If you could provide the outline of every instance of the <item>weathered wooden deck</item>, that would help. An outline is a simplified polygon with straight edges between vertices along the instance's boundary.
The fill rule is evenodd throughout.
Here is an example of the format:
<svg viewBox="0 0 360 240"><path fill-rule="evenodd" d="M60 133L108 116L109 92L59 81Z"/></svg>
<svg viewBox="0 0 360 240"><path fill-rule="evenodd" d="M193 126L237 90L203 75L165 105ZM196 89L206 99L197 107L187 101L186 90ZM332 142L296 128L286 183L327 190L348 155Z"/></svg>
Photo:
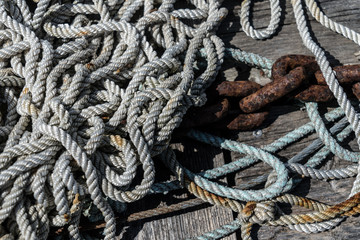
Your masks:
<svg viewBox="0 0 360 240"><path fill-rule="evenodd" d="M229 210L204 204L200 206L178 212L141 221L137 221L125 226L123 231L119 235L119 239L160 239L182 239L195 236L214 229L221 225L231 222L236 216ZM290 2L283 0L285 11L280 32L270 40L262 41L256 41L246 36L241 30L238 13L242 1L226 1L223 5L228 8L229 14L220 28L219 32L226 45L247 51L256 53L274 60L285 54L311 54L304 46L298 33ZM256 146L264 145L271 142L288 132L309 121L306 113L295 106L285 105L272 107L268 126L262 129L262 137L255 137L252 132L240 132L237 140ZM184 139L181 144L176 144L178 151L178 157L183 164L194 171L199 171L221 165L237 158L237 155L190 140ZM255 239L359 239L360 223L359 218L350 217L338 227L328 232L310 235L299 233L284 227L255 227L253 232ZM343 64L360 63L353 54L360 50L353 42L323 27L312 18L309 13L311 28L322 47L337 61ZM334 204L347 198L354 179L335 181L314 181L306 180L294 191L298 195L304 196L327 203ZM360 32L360 0L318 0L327 16L355 30ZM147 197L138 203L129 205L127 208L146 209L178 202L187 197L186 191L179 191L174 194ZM232 185L245 182L271 169L264 164L260 163L244 171L227 177L223 180ZM253 15L255 28L265 28L270 18L270 11L268 1L257 1ZM246 67L227 62L224 70L219 77L229 80L246 78ZM295 145L279 153L279 156L290 157L302 149L314 139L314 135L301 141ZM335 157L326 164L324 168L343 165L341 161ZM239 233L235 233L225 239L241 239ZM158 178L162 178L162 165L157 172ZM356 144L349 143L353 150L358 150ZM163 166L163 173L168 170Z"/></svg>

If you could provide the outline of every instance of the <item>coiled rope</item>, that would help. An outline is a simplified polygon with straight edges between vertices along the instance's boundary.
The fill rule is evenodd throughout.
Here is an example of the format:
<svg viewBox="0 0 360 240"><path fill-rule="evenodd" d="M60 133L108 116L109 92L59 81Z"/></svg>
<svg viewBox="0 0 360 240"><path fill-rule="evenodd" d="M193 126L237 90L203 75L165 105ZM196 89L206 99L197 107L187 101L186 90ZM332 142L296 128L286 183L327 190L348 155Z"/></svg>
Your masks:
<svg viewBox="0 0 360 240"><path fill-rule="evenodd" d="M114 212L124 211L124 203L136 201L149 194L164 193L184 187L198 199L173 206L171 210L157 209L128 216L130 221L181 209L205 202L229 208L238 214L238 218L230 223L196 238L199 239L219 239L240 229L243 239L249 239L252 224L282 225L307 233L323 231L332 228L341 222L343 218L360 212L359 168L356 164L340 169L322 170L317 168L330 153L357 164L360 154L345 149L339 144L354 131L359 141L360 128L357 113L338 83L322 49L312 40L306 23L301 0L292 1L298 29L305 45L313 52L331 90L341 107L320 117L316 103L307 103L306 108L311 121L261 149L194 130L188 133L189 137L215 146L245 154L245 157L220 167L195 174L181 165L169 145L172 133L190 107L203 105L206 101L205 90L215 79L226 56L270 72L272 61L261 56L236 49L225 49L223 42L215 33L227 12L217 0L192 0L179 9L174 0L155 1L151 0L104 1L100 0L63 1L39 0L35 8L24 0L0 0L0 92L2 101L0 135L0 237L26 239L47 239L51 227L66 227L71 239L90 238L79 230L80 216L88 210L87 201L102 215L105 239L115 239L116 221ZM349 198L342 203L331 206L286 193L295 187L305 177L316 179L339 179L357 176ZM241 23L246 34L255 39L265 39L274 35L278 29L282 10L279 0L270 0L271 18L269 25L265 30L256 30L250 23L251 0L242 2ZM220 185L214 179L247 167L260 160L266 162L275 170L241 186L231 187ZM322 25L359 44L359 34L327 18L314 0L305 0L309 10ZM272 154L315 131L320 138L285 163ZM155 170L153 158L158 155L177 177L177 181L155 183ZM283 214L277 204L284 202L314 210L310 214L290 215ZM266 182L264 189L252 190L253 186ZM328 122L337 122L329 131L326 126Z"/></svg>

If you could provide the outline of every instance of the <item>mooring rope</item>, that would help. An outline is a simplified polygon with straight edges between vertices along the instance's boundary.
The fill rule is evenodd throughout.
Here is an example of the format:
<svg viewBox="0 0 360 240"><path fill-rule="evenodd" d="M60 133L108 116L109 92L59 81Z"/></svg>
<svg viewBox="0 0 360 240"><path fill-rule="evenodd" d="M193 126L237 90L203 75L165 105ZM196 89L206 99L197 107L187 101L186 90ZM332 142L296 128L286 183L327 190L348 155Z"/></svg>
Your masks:
<svg viewBox="0 0 360 240"><path fill-rule="evenodd" d="M0 238L48 239L50 227L65 228L72 239L92 238L79 227L81 217L93 212L104 231L105 239L115 239L118 218L115 213L123 213L127 203L136 201L150 194L166 193L183 187L198 198L173 205L132 214L126 219L133 221L196 206L205 202L231 209L238 214L237 220L201 235L196 239L218 239L240 230L243 239L251 239L252 224L281 225L306 233L325 231L338 225L343 218L360 212L360 166L354 165L337 169L323 170L318 168L330 153L353 163L358 163L360 155L340 145L354 131L359 143L360 126L357 113L338 82L322 48L311 39L301 0L292 0L297 25L303 42L314 54L328 86L341 106L321 117L316 103L305 103L311 121L269 144L259 148L195 130L188 131L187 136L214 146L246 155L225 165L198 173L193 172L182 165L169 145L173 131L178 127L189 108L202 106L207 101L205 91L215 79L226 57L261 69L270 77L273 61L256 54L226 47L215 32L228 13L219 0L192 0L178 4L175 0L71 1L39 0L32 3L25 0L0 0L0 100L2 104L0 111ZM325 180L356 177L350 196L345 202L332 206L287 193L305 178ZM274 36L278 30L283 9L280 0L270 0L271 18L269 25L265 30L256 30L251 24L252 0L245 0L242 4L240 15L243 32L255 39L266 39ZM270 174L264 174L252 181L235 187L225 186L216 182L218 178L241 170L261 160L274 168ZM311 13L322 25L359 44L359 34L327 17L314 0L306 0L306 4ZM274 154L315 131L319 138L284 164ZM154 156L159 156L178 179L174 181L155 183ZM314 210L309 214L285 215L276 203L286 203ZM265 188L253 190L254 186L265 183ZM330 129L328 123L335 123Z"/></svg>

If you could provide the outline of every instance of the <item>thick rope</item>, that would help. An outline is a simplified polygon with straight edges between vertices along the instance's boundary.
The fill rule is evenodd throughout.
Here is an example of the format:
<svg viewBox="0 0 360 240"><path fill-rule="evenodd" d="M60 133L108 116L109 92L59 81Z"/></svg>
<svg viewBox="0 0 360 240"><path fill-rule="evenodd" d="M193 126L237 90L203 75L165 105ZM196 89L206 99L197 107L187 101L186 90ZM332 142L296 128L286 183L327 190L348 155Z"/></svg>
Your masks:
<svg viewBox="0 0 360 240"><path fill-rule="evenodd" d="M84 199L90 200L100 212L105 222L105 239L114 239L116 228L113 201L133 202L147 195L154 183L155 175L153 157L167 148L173 130L180 124L182 117L190 106L202 105L205 101L204 91L215 78L223 61L225 49L221 40L215 34L217 28L226 15L226 9L221 8L218 1L191 1L192 8L176 9L172 0L161 2L132 0L124 2L99 0L74 2L67 1L62 4L47 0L40 0L33 10L24 0L16 1L0 1L0 41L1 95L7 108L0 130L1 148L0 159L0 177L1 181L0 216L2 224L10 218L14 218L14 223L8 233L17 238L36 239L46 239L50 226L67 227L71 238L76 239L82 238L78 228ZM201 49L205 52L204 67L194 72L194 64ZM134 185L134 180L140 167L143 171L142 181ZM188 25L189 20L199 21L196 26ZM39 209L36 214L27 209Z"/></svg>

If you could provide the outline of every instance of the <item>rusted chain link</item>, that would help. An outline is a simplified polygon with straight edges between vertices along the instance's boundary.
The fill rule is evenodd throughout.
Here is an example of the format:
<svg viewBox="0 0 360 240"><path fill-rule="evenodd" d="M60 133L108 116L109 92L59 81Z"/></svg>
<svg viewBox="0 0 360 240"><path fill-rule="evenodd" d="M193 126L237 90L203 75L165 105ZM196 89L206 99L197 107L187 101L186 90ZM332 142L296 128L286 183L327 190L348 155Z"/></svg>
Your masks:
<svg viewBox="0 0 360 240"><path fill-rule="evenodd" d="M207 105L188 114L183 123L182 127L186 128L210 125L216 128L225 128L231 130L251 130L259 127L265 120L269 112L263 110L269 104L287 95L292 98L305 102L328 102L335 99L333 94L327 85L317 63L314 57L303 55L284 55L274 62L271 72L271 82L263 86L251 81L224 81L217 85L215 96L212 92L211 97L219 99L214 105ZM360 99L360 84L355 82L360 81L360 65L334 66L340 83L345 85L354 84L352 88L352 95ZM238 108L233 106L230 102L234 99L240 99Z"/></svg>

